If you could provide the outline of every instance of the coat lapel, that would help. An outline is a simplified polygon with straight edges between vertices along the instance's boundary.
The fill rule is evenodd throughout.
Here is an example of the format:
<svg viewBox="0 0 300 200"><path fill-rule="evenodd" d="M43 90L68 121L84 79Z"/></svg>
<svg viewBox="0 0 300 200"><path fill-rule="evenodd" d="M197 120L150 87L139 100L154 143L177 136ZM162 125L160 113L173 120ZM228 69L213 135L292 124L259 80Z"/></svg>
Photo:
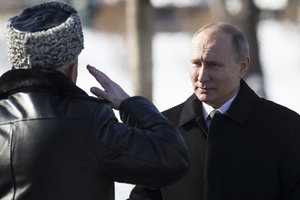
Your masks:
<svg viewBox="0 0 300 200"><path fill-rule="evenodd" d="M240 90L236 98L229 109L225 114L227 116L236 122L240 125L244 125L252 112L256 102L259 97L258 97L252 89L248 86L244 80L241 80L241 83Z"/></svg>
<svg viewBox="0 0 300 200"><path fill-rule="evenodd" d="M187 99L187 100L183 105L182 113L180 115L179 122L179 126L182 126L187 123L193 120L195 121L202 130L205 135L207 135L208 129L205 122L203 115L203 109L202 104L198 99L194 93L192 96Z"/></svg>

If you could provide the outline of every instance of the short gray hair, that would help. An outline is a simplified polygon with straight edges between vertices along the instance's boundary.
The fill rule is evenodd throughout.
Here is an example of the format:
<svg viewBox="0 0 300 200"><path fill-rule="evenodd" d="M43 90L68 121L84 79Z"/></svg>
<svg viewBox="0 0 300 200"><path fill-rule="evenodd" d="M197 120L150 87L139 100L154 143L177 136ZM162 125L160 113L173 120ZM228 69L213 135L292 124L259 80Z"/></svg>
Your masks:
<svg viewBox="0 0 300 200"><path fill-rule="evenodd" d="M233 48L233 49L237 55L238 59L240 59L244 57L245 56L249 56L249 45L248 41L242 32L236 27L229 23L219 22L215 22L206 25L201 28L194 34L194 38L200 33L205 30L211 28L215 28L222 31L230 36L231 36L231 40Z"/></svg>

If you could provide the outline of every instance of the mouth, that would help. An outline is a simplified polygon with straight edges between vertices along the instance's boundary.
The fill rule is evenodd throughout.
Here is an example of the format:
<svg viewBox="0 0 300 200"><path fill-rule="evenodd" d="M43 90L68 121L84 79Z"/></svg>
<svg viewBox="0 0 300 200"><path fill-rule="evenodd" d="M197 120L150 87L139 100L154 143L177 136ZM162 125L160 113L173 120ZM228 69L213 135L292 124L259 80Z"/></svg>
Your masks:
<svg viewBox="0 0 300 200"><path fill-rule="evenodd" d="M196 83L195 81L195 87L197 87L203 89L207 89L208 88L208 84L206 83L201 83L197 81Z"/></svg>
<svg viewBox="0 0 300 200"><path fill-rule="evenodd" d="M197 87L196 85L195 90L195 91L199 91L200 93L205 94L209 92L210 88L204 87Z"/></svg>
<svg viewBox="0 0 300 200"><path fill-rule="evenodd" d="M196 90L198 88L205 90L205 89L209 89L207 85L208 84L196 83L195 86Z"/></svg>

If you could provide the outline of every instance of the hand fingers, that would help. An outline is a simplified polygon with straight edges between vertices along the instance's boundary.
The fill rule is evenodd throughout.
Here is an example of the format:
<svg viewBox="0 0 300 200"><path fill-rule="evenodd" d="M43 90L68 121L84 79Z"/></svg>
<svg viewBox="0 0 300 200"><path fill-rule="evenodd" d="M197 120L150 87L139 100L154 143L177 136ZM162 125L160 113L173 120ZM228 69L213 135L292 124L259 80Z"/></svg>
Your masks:
<svg viewBox="0 0 300 200"><path fill-rule="evenodd" d="M92 94L93 93L95 96L104 98L105 99L109 100L109 95L104 91L96 87L92 87L90 90Z"/></svg>
<svg viewBox="0 0 300 200"><path fill-rule="evenodd" d="M106 86L108 83L106 82L111 81L108 76L107 76L102 72L96 69L96 68L89 65L87 65L87 68L88 70L94 77L102 86Z"/></svg>
<svg viewBox="0 0 300 200"><path fill-rule="evenodd" d="M96 69L96 68L89 65L87 65L87 68L89 71L101 85L104 89L105 90L106 90L108 85L109 85L108 81L111 81L108 76L107 76L102 72ZM109 100L111 99L110 94L105 91L102 90L96 87L92 87L90 90L92 93L98 97L101 97L107 100Z"/></svg>
<svg viewBox="0 0 300 200"><path fill-rule="evenodd" d="M115 93L115 87L118 86L115 82L110 79L107 75L100 71L96 69L96 68L89 65L87 65L87 68L89 71L95 78L100 84L106 92L101 94L102 95L112 95L107 93Z"/></svg>
<svg viewBox="0 0 300 200"><path fill-rule="evenodd" d="M101 99L102 99L106 100L110 102L112 107L114 107L114 106L111 100L111 96L109 94L102 90L96 87L92 87L90 90L94 95Z"/></svg>

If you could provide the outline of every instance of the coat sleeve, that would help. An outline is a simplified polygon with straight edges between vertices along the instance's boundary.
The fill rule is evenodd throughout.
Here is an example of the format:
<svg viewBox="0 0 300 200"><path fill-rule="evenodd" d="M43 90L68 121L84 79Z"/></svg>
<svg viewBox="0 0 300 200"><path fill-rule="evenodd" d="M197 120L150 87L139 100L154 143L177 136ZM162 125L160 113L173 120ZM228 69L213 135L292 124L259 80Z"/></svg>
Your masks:
<svg viewBox="0 0 300 200"><path fill-rule="evenodd" d="M187 171L189 167L189 163L187 153L187 148L182 137L175 127L164 117L150 101L142 97L131 97L120 104L120 114L121 118L124 123L119 123L115 118L107 118L97 132L96 143L97 154L103 169L112 180L121 182L159 187L172 183L182 177Z"/></svg>
<svg viewBox="0 0 300 200"><path fill-rule="evenodd" d="M160 189L156 189L143 186L140 186L138 185L134 187L130 194L130 196L128 200L162 200L162 197Z"/></svg>
<svg viewBox="0 0 300 200"><path fill-rule="evenodd" d="M282 153L281 174L281 179L282 183L284 200L300 200L300 119L299 115L296 117L290 118L291 120L290 126L286 127L286 138L282 141L285 141L284 146Z"/></svg>

